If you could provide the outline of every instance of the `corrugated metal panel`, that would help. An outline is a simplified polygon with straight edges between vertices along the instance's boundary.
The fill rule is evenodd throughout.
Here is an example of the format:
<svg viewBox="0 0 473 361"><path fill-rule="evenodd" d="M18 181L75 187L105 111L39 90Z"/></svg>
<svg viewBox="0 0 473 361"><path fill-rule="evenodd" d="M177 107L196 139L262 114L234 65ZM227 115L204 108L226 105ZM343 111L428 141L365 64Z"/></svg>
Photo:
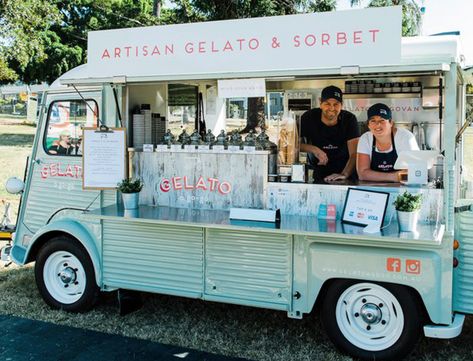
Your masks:
<svg viewBox="0 0 473 361"><path fill-rule="evenodd" d="M150 224L123 220L117 221L103 220L103 283L108 286L115 287L144 289L164 293L170 293L174 290L196 292L202 293L203 289L203 229L198 227L185 227Z"/></svg>
<svg viewBox="0 0 473 361"><path fill-rule="evenodd" d="M206 294L214 296L223 296L233 298L280 304L289 304L291 300L292 254L292 236L281 234L243 232L227 230L208 229L206 235Z"/></svg>
<svg viewBox="0 0 473 361"><path fill-rule="evenodd" d="M51 172L47 173L44 169L50 169L54 167L64 172L68 165L81 167L81 159L76 157L73 157L65 159L61 158L62 163L47 163L35 164L33 168L33 176L27 196L24 222L32 232L36 232L40 227L44 226L53 213L60 209L69 207L83 209L87 208L94 201L90 209L96 208L100 206L100 197L97 197L100 191L86 191L82 190L82 180L79 173L77 177L74 169L74 177L68 176L51 176ZM60 212L57 216L61 216Z"/></svg>
<svg viewBox="0 0 473 361"><path fill-rule="evenodd" d="M110 205L113 205L117 203L117 191L113 190L106 190L102 192L102 207L106 207Z"/></svg>
<svg viewBox="0 0 473 361"><path fill-rule="evenodd" d="M458 267L454 268L453 277L454 281L453 294L453 306L455 311L467 313L473 313L473 212L472 211L456 214L455 237L460 243L459 249L454 252L454 255L459 261Z"/></svg>

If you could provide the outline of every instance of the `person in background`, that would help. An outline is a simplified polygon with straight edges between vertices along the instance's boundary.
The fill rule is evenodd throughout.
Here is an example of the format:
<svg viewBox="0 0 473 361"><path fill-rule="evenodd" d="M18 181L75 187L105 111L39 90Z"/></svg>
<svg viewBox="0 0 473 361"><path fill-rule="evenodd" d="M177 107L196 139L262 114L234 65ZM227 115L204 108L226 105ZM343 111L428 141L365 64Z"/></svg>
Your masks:
<svg viewBox="0 0 473 361"><path fill-rule="evenodd" d="M341 89L335 86L328 86L322 90L320 101L320 107L312 109L304 113L301 118L301 151L308 153L309 160L315 156L316 160L311 161L314 168L314 178L316 182L321 181L329 182L333 181L344 180L350 178L354 172L355 167L357 142L359 137L359 131L356 116L348 111L342 110L343 101Z"/></svg>
<svg viewBox="0 0 473 361"><path fill-rule="evenodd" d="M60 155L68 155L75 154L75 150L76 148L71 142L71 135L69 131L68 130L64 130L60 133L59 138L59 140L54 142L53 145L48 148L48 150L49 154Z"/></svg>
<svg viewBox="0 0 473 361"><path fill-rule="evenodd" d="M375 181L400 182L406 173L406 170L395 170L394 165L398 157L398 151L403 150L419 150L415 137L410 131L402 128L396 128L392 119L392 113L390 108L386 104L378 103L370 107L367 112L369 131L363 134L359 139L357 151L357 161L356 165L358 176L360 180Z"/></svg>

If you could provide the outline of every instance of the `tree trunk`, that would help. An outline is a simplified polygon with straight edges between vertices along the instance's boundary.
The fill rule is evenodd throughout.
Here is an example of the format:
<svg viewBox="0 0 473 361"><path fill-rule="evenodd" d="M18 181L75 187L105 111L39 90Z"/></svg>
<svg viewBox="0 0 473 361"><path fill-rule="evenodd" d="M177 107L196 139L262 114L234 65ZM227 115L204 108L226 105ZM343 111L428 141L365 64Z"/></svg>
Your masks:
<svg viewBox="0 0 473 361"><path fill-rule="evenodd" d="M162 0L153 0L153 15L159 19L160 17L161 8L161 4Z"/></svg>

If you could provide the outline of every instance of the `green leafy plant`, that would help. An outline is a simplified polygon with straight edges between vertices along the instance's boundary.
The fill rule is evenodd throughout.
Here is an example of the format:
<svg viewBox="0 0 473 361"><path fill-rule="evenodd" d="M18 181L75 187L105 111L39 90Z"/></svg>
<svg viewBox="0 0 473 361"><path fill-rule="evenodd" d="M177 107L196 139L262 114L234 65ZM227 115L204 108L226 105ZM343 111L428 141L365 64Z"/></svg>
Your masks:
<svg viewBox="0 0 473 361"><path fill-rule="evenodd" d="M126 178L117 184L117 189L122 193L136 193L140 192L143 186L143 182L139 179L134 180L130 178Z"/></svg>
<svg viewBox="0 0 473 361"><path fill-rule="evenodd" d="M403 193L398 195L395 200L393 204L394 204L396 210L406 212L412 212L420 209L421 208L422 200L422 194L412 194L407 191Z"/></svg>

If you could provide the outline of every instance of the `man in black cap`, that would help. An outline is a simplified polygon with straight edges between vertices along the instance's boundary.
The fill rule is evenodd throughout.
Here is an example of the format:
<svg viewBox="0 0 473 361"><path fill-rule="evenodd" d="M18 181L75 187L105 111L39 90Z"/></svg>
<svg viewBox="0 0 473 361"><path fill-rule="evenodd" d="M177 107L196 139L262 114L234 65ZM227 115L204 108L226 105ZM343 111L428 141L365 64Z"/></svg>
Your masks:
<svg viewBox="0 0 473 361"><path fill-rule="evenodd" d="M314 177L315 181L323 181L328 182L347 179L351 177L355 168L357 143L360 136L356 116L348 111L342 110L342 93L341 89L335 86L328 86L322 90L320 101L320 107L312 109L304 113L301 118L301 151L308 153L308 157L314 168Z"/></svg>

